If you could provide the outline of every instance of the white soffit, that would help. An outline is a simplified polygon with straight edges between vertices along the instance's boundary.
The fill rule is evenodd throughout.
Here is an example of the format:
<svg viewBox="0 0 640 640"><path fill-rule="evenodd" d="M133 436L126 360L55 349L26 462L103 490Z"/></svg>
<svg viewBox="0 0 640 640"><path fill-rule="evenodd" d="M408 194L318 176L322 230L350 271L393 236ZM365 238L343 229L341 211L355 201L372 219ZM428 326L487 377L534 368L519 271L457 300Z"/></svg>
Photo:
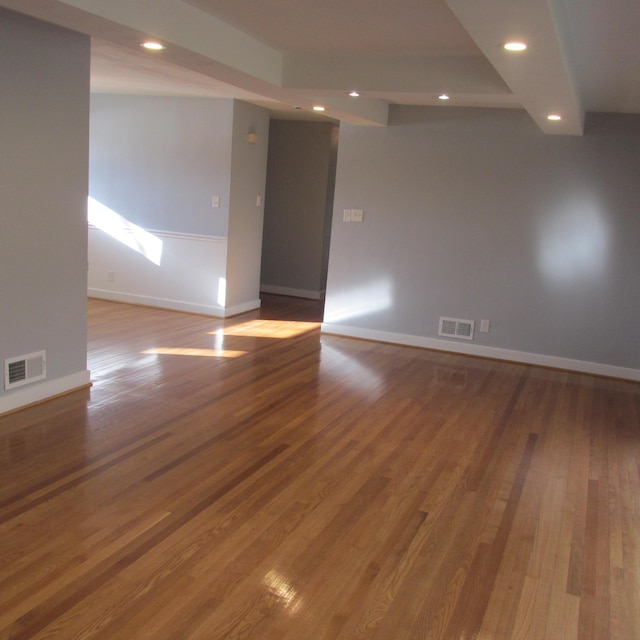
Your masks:
<svg viewBox="0 0 640 640"><path fill-rule="evenodd" d="M554 0L480 0L472 2L468 0L445 0L451 9L511 90L519 102L545 133L582 135L584 127L584 110L577 92L571 64L571 50L565 34L565 18L560 3ZM500 46L508 40L521 40L527 43L528 49L521 53L508 53ZM562 121L550 122L546 117L552 113L562 114Z"/></svg>
<svg viewBox="0 0 640 640"><path fill-rule="evenodd" d="M345 0L328 5L324 0L264 0L259 3L240 0L0 0L2 6L75 30L121 48L111 55L104 48L99 62L104 70L118 59L129 71L120 78L121 90L154 93L176 90L175 95L224 94L253 102L263 99L268 109L275 103L293 110L294 104L309 112L316 101L326 105L326 116L357 124L387 124L388 104L439 105L438 95L443 92L452 93L451 106L523 107L545 133L581 135L585 116L572 80L566 27L560 0ZM139 41L154 36L169 46L146 60L140 56ZM507 55L499 44L512 37L524 38L530 47L524 54ZM102 75L104 91L117 92L117 77L106 69ZM361 98L352 100L345 96L353 87L361 91ZM554 112L563 115L561 122L548 122L547 114ZM150 60L159 65L174 65L155 72ZM126 49L135 58L129 63L124 60Z"/></svg>
<svg viewBox="0 0 640 640"><path fill-rule="evenodd" d="M0 5L136 51L141 41L150 38L155 38L168 45L166 51L160 52L163 60L232 84L242 83L245 90L254 91L266 85L280 85L283 61L281 53L216 18L177 0L0 0Z"/></svg>

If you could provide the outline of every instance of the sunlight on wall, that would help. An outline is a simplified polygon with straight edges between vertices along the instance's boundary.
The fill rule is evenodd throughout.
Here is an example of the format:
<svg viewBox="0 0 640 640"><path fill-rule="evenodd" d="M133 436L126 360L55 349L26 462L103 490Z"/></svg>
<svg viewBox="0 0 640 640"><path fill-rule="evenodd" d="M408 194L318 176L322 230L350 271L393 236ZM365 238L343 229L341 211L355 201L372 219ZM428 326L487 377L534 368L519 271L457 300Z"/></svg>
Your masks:
<svg viewBox="0 0 640 640"><path fill-rule="evenodd" d="M218 291L217 302L220 307L224 308L226 303L226 278L220 276L218 284Z"/></svg>
<svg viewBox="0 0 640 640"><path fill-rule="evenodd" d="M214 348L219 351L224 351L224 329L219 329L212 333L215 337L214 344Z"/></svg>
<svg viewBox="0 0 640 640"><path fill-rule="evenodd" d="M382 279L363 286L336 294L327 299L324 319L325 323L335 323L372 314L390 308L393 304L392 289L391 282L386 279Z"/></svg>
<svg viewBox="0 0 640 640"><path fill-rule="evenodd" d="M543 221L539 232L538 265L540 271L550 282L566 285L596 279L602 275L607 263L609 246L609 232L603 215L595 201L586 199L581 201L573 201L557 209Z"/></svg>
<svg viewBox="0 0 640 640"><path fill-rule="evenodd" d="M142 255L154 264L160 266L163 248L162 240L129 221L118 213L93 198L88 197L88 223L100 229L121 243Z"/></svg>

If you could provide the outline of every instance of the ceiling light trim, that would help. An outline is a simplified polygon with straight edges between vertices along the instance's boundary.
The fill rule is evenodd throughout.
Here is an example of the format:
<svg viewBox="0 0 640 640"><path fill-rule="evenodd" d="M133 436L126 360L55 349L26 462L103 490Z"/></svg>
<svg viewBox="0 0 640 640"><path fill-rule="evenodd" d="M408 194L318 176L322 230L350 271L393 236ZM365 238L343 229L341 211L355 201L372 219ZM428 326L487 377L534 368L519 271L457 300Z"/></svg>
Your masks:
<svg viewBox="0 0 640 640"><path fill-rule="evenodd" d="M140 43L140 45L143 48L148 51L152 51L153 52L166 50L167 46L158 41L152 40L146 40Z"/></svg>
<svg viewBox="0 0 640 640"><path fill-rule="evenodd" d="M501 45L504 50L511 53L520 53L525 51L528 49L528 45L524 41L520 40L510 40L505 42Z"/></svg>

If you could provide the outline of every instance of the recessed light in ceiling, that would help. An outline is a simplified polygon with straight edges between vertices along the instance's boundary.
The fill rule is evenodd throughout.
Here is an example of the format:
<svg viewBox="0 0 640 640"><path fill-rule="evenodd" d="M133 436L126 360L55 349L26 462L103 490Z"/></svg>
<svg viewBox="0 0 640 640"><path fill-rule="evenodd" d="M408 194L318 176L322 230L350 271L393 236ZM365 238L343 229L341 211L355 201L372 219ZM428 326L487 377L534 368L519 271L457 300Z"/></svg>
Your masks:
<svg viewBox="0 0 640 640"><path fill-rule="evenodd" d="M312 107L314 111L321 112L325 111L325 107L320 105L316 105Z"/></svg>
<svg viewBox="0 0 640 640"><path fill-rule="evenodd" d="M447 94L443 93L438 96L438 99L442 101L446 101L450 99L450 96Z"/></svg>
<svg viewBox="0 0 640 640"><path fill-rule="evenodd" d="M558 121L562 120L562 117L558 114L549 114L547 117L548 120L553 121Z"/></svg>
<svg viewBox="0 0 640 640"><path fill-rule="evenodd" d="M509 41L502 45L505 50L512 52L519 52L523 51L527 49L527 44L523 42L519 41Z"/></svg>
<svg viewBox="0 0 640 640"><path fill-rule="evenodd" d="M158 51L166 49L166 46L156 41L146 41L139 44L144 48L148 50L157 51Z"/></svg>
<svg viewBox="0 0 640 640"><path fill-rule="evenodd" d="M352 97L359 97L360 95L360 94L357 90L353 90L349 92L349 96Z"/></svg>

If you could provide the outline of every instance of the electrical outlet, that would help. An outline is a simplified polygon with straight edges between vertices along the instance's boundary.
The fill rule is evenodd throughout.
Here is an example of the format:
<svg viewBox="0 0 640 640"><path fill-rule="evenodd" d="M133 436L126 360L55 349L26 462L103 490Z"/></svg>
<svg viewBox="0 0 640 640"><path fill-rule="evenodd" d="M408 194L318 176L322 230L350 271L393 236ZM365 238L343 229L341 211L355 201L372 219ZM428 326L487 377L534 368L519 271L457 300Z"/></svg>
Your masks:
<svg viewBox="0 0 640 640"><path fill-rule="evenodd" d="M351 217L352 211L349 209L344 209L343 212L343 221L346 222L351 222Z"/></svg>
<svg viewBox="0 0 640 640"><path fill-rule="evenodd" d="M480 321L480 332L488 333L490 330L490 320L485 319Z"/></svg>
<svg viewBox="0 0 640 640"><path fill-rule="evenodd" d="M351 212L351 222L363 222L363 217L364 213L362 209L352 209Z"/></svg>
<svg viewBox="0 0 640 640"><path fill-rule="evenodd" d="M115 275L113 271L109 271L107 274L107 280L109 283L113 283L115 279Z"/></svg>
<svg viewBox="0 0 640 640"><path fill-rule="evenodd" d="M220 196L216 195L212 196L212 207L215 208L219 208L220 206Z"/></svg>

